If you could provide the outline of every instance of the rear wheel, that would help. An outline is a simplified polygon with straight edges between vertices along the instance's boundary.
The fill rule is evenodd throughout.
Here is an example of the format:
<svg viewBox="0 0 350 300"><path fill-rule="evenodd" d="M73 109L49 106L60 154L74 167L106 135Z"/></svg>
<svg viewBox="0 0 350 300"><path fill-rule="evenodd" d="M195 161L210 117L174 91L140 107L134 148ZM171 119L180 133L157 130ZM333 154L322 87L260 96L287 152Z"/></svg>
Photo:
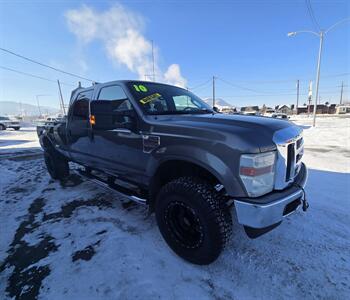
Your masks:
<svg viewBox="0 0 350 300"><path fill-rule="evenodd" d="M14 127L13 129L17 131L21 128L19 127Z"/></svg>
<svg viewBox="0 0 350 300"><path fill-rule="evenodd" d="M0 130L6 130L6 127L2 124L0 124Z"/></svg>
<svg viewBox="0 0 350 300"><path fill-rule="evenodd" d="M58 153L55 152L51 150L52 151L45 150L44 153L44 158L47 169L50 175L53 179L58 179L60 180L66 178L69 174L69 165L67 160L62 156Z"/></svg>
<svg viewBox="0 0 350 300"><path fill-rule="evenodd" d="M157 221L161 234L173 251L186 260L193 263L201 265L209 264L217 259L230 237L232 225L231 216L220 194L209 184L197 178L189 177L183 177L172 181L165 185L161 190L157 198L156 211L156 215Z"/></svg>

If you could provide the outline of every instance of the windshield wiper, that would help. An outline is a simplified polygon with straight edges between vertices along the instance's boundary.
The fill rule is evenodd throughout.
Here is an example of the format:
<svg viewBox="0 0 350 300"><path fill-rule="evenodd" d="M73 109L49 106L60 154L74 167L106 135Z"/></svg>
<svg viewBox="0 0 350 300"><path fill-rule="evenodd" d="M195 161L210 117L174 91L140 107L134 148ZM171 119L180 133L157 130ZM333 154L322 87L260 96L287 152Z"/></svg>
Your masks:
<svg viewBox="0 0 350 300"><path fill-rule="evenodd" d="M186 111L182 110L174 111L164 111L160 112L154 111L148 112L149 115L169 115L192 114L202 114L213 113L213 111L209 109L203 108L205 109L195 109Z"/></svg>
<svg viewBox="0 0 350 300"><path fill-rule="evenodd" d="M210 109L204 108L201 109L195 112L201 113L205 113L203 114L209 113L213 113L214 111Z"/></svg>

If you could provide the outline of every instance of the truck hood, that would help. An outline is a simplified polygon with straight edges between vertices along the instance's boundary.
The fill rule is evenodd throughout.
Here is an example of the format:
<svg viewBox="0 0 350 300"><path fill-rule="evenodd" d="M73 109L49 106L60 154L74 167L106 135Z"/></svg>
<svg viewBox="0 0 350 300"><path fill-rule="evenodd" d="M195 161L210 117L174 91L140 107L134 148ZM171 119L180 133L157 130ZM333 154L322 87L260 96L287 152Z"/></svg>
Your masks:
<svg viewBox="0 0 350 300"><path fill-rule="evenodd" d="M273 141L273 137L276 132L284 128L296 126L296 125L286 120L280 120L267 117L239 115L215 114L197 114L195 115L161 115L156 117L152 116L154 121L152 125L155 125L154 130L160 133L190 137L194 139L207 139L226 143L233 144L242 151L254 153L259 152L263 152L276 149L276 146Z"/></svg>

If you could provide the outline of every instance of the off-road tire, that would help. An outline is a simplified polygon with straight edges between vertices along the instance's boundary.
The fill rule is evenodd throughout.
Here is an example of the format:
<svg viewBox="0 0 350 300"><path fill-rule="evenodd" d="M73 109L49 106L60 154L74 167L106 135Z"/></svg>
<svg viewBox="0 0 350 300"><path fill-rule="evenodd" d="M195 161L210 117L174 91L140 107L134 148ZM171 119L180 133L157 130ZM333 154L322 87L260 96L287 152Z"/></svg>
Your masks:
<svg viewBox="0 0 350 300"><path fill-rule="evenodd" d="M61 180L65 178L69 175L69 165L67 160L61 155L54 150L49 149L44 151L44 158L47 169L51 177L56 180Z"/></svg>
<svg viewBox="0 0 350 300"><path fill-rule="evenodd" d="M170 182L162 187L157 197L155 212L159 229L163 237L173 251L184 259L194 264L203 265L209 264L216 260L226 245L231 235L232 229L232 220L231 215L220 193L216 191L212 185L198 178L192 177L181 177ZM184 216L188 212L195 225L188 226L190 228L195 227L194 233L189 241L184 237L178 234L178 226L172 225L172 218L177 219L179 218L171 212L176 208L180 211L185 210ZM175 224L180 223L187 223L180 221L176 221Z"/></svg>

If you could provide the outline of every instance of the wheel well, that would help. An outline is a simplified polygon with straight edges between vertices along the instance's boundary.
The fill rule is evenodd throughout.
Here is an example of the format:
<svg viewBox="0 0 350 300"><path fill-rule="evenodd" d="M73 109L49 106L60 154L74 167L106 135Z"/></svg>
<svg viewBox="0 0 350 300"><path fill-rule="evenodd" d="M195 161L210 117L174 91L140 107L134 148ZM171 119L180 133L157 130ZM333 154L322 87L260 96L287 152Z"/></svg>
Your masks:
<svg viewBox="0 0 350 300"><path fill-rule="evenodd" d="M189 176L198 177L204 179L213 185L222 184L211 172L197 164L181 160L171 160L163 163L159 166L152 180L150 188L150 193L149 197L150 203L150 208L153 209L157 195L161 187L173 180L180 177Z"/></svg>
<svg viewBox="0 0 350 300"><path fill-rule="evenodd" d="M45 151L46 150L52 150L54 148L51 142L48 137L44 136L42 140L42 145Z"/></svg>

